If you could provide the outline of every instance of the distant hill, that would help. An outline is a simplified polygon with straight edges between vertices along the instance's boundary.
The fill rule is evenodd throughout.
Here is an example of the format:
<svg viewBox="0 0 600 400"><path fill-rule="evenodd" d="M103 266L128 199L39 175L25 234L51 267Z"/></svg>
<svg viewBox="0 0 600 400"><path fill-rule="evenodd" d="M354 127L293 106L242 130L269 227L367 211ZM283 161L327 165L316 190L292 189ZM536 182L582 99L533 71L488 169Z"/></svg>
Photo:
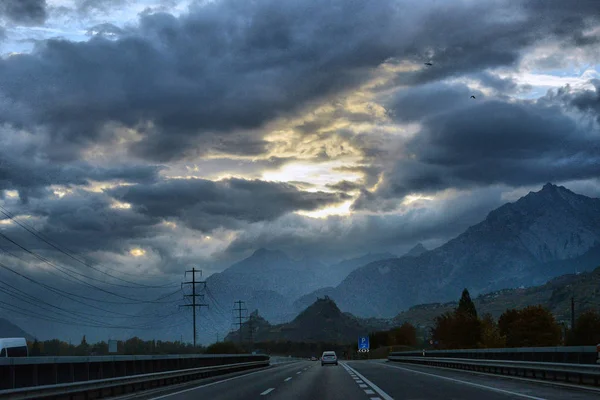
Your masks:
<svg viewBox="0 0 600 400"><path fill-rule="evenodd" d="M571 297L574 297L576 316L589 309L599 310L600 306L600 266L591 272L585 272L578 274L569 274L552 279L544 285L526 288L505 289L477 296L474 301L479 314L490 313L497 319L505 310L512 308L523 308L527 306L540 304L547 308L554 314L558 321L562 321L570 325L570 311ZM398 314L393 320L393 325L399 325L406 321L418 326L433 326L435 317L447 311L451 311L457 306L457 302L450 302L446 303L435 303L418 305ZM457 291L456 298L461 295Z"/></svg>
<svg viewBox="0 0 600 400"><path fill-rule="evenodd" d="M276 325L272 325L262 318L258 318L256 314L254 319L243 324L242 329L245 341L250 337L250 326L254 327L252 337L255 342L278 341L309 342L348 343L356 341L358 336L367 334L371 331L388 327L388 322L379 320L361 320L348 313L343 313L337 306L334 301L326 297L318 300L302 312L292 322ZM239 332L232 332L225 340L239 341Z"/></svg>
<svg viewBox="0 0 600 400"><path fill-rule="evenodd" d="M210 302L217 302L218 306L205 311L217 331L225 332L230 329L232 320L230 311L234 301L243 300L249 310L258 309L262 317L274 324L289 322L302 310L314 302L318 298L314 296L305 304L297 305L292 302L306 294L339 284L350 272L373 261L397 257L390 253L370 253L356 258L348 259L332 265L327 265L318 260L308 257L298 260L293 259L281 251L262 248L257 250L249 257L232 265L228 268L207 278L207 286L212 294L206 300ZM214 337L214 331L210 331L210 339Z"/></svg>
<svg viewBox="0 0 600 400"><path fill-rule="evenodd" d="M5 319L0 318L0 338L5 338L22 337L30 341L34 341L34 337L26 332L16 325Z"/></svg>
<svg viewBox="0 0 600 400"><path fill-rule="evenodd" d="M506 204L490 212L485 220L469 228L462 234L439 247L415 257L404 257L373 262L354 271L337 287L327 290L327 294L344 310L358 316L391 317L416 304L453 301L463 288L468 287L474 297L479 294L502 289L543 284L553 277L573 272L591 270L599 264L595 254L600 253L600 199L579 195L565 188L547 183L539 192L532 192L513 203Z"/></svg>

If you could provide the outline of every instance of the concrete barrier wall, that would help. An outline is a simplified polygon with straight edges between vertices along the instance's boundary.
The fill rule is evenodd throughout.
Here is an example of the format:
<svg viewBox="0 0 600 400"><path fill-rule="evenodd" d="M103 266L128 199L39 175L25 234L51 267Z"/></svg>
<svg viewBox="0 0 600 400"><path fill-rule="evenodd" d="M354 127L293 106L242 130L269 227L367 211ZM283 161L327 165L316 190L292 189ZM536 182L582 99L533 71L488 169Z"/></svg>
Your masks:
<svg viewBox="0 0 600 400"><path fill-rule="evenodd" d="M257 361L269 360L269 356L265 355L166 355L164 356L109 356L87 357L43 357L9 358L0 359L0 390L20 388L33 386L80 382L91 380L121 377L157 372L162 372L193 368Z"/></svg>

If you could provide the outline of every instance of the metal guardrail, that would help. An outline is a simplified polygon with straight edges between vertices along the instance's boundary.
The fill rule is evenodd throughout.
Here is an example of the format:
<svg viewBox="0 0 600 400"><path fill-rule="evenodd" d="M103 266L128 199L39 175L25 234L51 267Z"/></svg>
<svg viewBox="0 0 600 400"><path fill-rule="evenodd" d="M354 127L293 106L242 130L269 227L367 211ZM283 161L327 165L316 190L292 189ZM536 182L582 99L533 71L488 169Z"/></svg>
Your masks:
<svg viewBox="0 0 600 400"><path fill-rule="evenodd" d="M391 352L390 355L399 356L451 358L481 359L494 360L528 361L585 364L593 364L597 363L599 351L598 346L564 346L562 347L545 347L511 348L471 349L445 350L433 350L413 351Z"/></svg>
<svg viewBox="0 0 600 400"><path fill-rule="evenodd" d="M0 391L0 399L20 400L29 399L50 399L54 400L71 399L80 397L87 398L99 398L129 393L134 391L183 382L215 375L254 368L265 367L269 365L269 360L267 360L188 369L128 376L123 377L53 385L38 386Z"/></svg>
<svg viewBox="0 0 600 400"><path fill-rule="evenodd" d="M474 371L538 379L546 379L556 381L562 381L584 385L589 385L598 386L600 378L600 366L596 365L582 364L541 362L496 360L488 360L456 358L428 357L416 357L396 355L389 354L388 361L409 363Z"/></svg>
<svg viewBox="0 0 600 400"><path fill-rule="evenodd" d="M0 390L15 389L28 387L64 384L139 375L222 365L258 361L269 361L269 355L256 355L242 354L240 355L191 355L137 356L108 356L86 357L36 357L8 358L0 359Z"/></svg>

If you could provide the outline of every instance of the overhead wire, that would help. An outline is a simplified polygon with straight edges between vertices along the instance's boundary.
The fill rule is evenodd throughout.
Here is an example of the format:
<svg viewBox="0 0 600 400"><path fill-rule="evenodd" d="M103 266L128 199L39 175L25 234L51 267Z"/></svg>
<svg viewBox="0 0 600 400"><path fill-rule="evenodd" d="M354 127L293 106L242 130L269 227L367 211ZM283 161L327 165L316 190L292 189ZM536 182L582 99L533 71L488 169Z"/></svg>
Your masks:
<svg viewBox="0 0 600 400"><path fill-rule="evenodd" d="M58 295L68 299L72 301L76 301L89 307L95 309L108 313L124 316L135 317L134 315L130 314L122 313L118 311L110 310L97 306L93 304L86 303L80 300L74 299L73 297L88 299L86 296L82 296L78 295L59 289L53 287L49 285L39 282L36 280L18 272L4 264L0 262L0 268L4 269L32 283ZM169 295L176 294L173 293ZM179 299L175 301L180 301Z"/></svg>
<svg viewBox="0 0 600 400"><path fill-rule="evenodd" d="M54 309L67 313L70 315L79 315L83 318L87 318L89 316L101 318L150 318L163 317L159 314L136 314L118 315L110 316L95 314L88 311L82 312L83 311L70 310L50 303L44 300L29 294L5 282L0 281L0 285L5 285L4 289L0 287L0 291L10 295L18 299L26 298L29 300L38 302L34 305L38 306L45 305Z"/></svg>
<svg viewBox="0 0 600 400"><path fill-rule="evenodd" d="M158 286L142 284L117 277L91 265L84 260L78 258L73 255L74 252L64 247L57 244L45 237L45 235L37 230L33 227L16 219L16 217L10 213L7 209L0 205L0 213L4 215L40 240L57 250L74 260L86 266L87 267L97 271L114 279L122 281L141 288L163 288L173 286L173 284L159 285ZM139 277L138 275L128 274L123 271L119 271L111 267L104 266L104 268L126 275Z"/></svg>
<svg viewBox="0 0 600 400"><path fill-rule="evenodd" d="M74 276L71 274L80 275L80 273L64 268L72 273L67 272L44 257L39 255L16 242L8 237L4 233L0 232L0 237L6 240L15 245L24 251L32 255L38 259L79 282L87 286L97 290L123 299L132 301L134 303L114 302L116 304L140 304L155 303L155 300L145 300L137 299L119 294L105 289L92 284Z"/></svg>

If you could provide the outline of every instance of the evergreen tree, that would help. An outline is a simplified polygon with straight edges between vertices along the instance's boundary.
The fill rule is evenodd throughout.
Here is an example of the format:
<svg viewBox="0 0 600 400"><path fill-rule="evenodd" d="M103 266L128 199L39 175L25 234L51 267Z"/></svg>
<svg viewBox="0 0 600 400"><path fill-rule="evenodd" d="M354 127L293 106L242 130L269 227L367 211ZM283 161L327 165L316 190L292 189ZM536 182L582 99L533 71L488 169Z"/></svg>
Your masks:
<svg viewBox="0 0 600 400"><path fill-rule="evenodd" d="M477 319L477 312L474 304L470 296L469 291L465 288L462 293L457 310L459 313L463 313Z"/></svg>

